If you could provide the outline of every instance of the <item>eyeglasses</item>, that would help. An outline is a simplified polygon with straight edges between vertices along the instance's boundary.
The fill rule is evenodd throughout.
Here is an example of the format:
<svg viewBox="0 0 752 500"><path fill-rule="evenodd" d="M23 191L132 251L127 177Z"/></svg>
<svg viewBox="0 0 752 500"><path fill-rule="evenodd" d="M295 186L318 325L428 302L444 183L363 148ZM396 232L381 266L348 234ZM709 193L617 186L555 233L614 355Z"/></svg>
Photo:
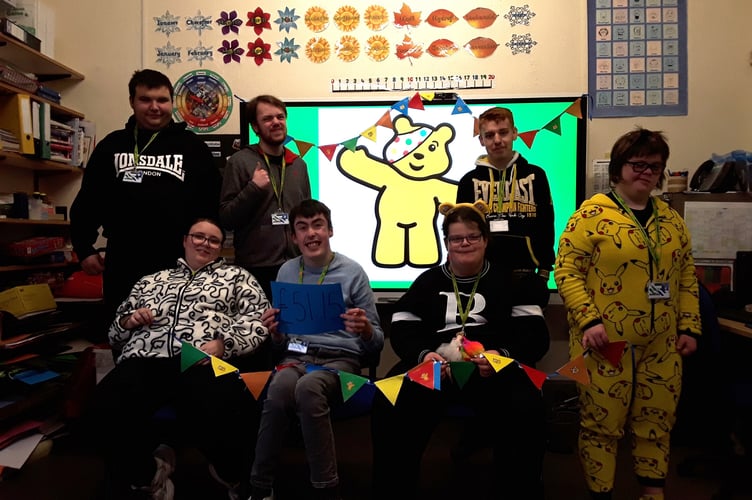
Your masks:
<svg viewBox="0 0 752 500"><path fill-rule="evenodd" d="M665 169L666 165L662 163L653 164L651 163L640 161L627 161L624 163L630 165L635 173L643 173L646 169L650 169L651 173L660 173Z"/></svg>
<svg viewBox="0 0 752 500"><path fill-rule="evenodd" d="M476 233L477 234L472 234L464 236L451 236L447 237L447 241L448 241L450 245L457 246L461 246L466 239L469 244L474 244L478 242L482 239L482 234Z"/></svg>
<svg viewBox="0 0 752 500"><path fill-rule="evenodd" d="M207 242L210 248L219 248L222 243L221 239L213 236L207 236L203 234L197 233L192 233L188 235L194 245L201 245Z"/></svg>

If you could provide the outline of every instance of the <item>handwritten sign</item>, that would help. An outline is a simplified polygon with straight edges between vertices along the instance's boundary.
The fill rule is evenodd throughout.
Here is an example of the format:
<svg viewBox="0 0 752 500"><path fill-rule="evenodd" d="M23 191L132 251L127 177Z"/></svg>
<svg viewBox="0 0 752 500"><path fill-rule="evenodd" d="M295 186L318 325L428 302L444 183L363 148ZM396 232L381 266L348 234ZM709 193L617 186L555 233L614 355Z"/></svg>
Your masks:
<svg viewBox="0 0 752 500"><path fill-rule="evenodd" d="M311 334L318 334L343 329L345 325L339 315L345 312L345 306L340 283L318 285L308 284L287 283L271 281L273 305L281 310L278 316L279 325L278 329L281 333L306 335Z"/></svg>

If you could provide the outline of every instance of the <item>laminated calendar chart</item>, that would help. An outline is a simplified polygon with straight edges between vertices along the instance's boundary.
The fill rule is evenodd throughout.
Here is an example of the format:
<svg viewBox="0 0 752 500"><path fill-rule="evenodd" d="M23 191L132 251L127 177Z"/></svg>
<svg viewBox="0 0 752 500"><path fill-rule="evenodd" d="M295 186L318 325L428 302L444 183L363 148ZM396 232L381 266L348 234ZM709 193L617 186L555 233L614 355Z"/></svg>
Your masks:
<svg viewBox="0 0 752 500"><path fill-rule="evenodd" d="M589 70L588 83L591 99L590 116L597 117L687 115L687 45L686 0L588 0L588 62Z"/></svg>

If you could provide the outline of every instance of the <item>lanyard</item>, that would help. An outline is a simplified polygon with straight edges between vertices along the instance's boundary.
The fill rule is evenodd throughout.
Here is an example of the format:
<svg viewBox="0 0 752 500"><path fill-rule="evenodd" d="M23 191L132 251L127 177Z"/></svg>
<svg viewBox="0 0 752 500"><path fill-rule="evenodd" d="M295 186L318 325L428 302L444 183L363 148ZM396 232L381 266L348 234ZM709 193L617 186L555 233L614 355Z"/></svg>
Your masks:
<svg viewBox="0 0 752 500"><path fill-rule="evenodd" d="M477 274L475 280L473 287L466 305L463 309L458 288L457 280L453 270L450 267L453 287L455 296L457 303L458 312L461 322L461 330L460 334L464 335L464 327L468 318L472 303L476 292L480 277L482 271Z"/></svg>
<svg viewBox="0 0 752 500"><path fill-rule="evenodd" d="M503 212L503 194L505 189L506 173L508 169L506 168L501 171L501 176L498 193L496 193L496 198L498 210L498 214ZM510 214L513 206L516 193L516 163L514 163L511 168L512 173L510 193L510 199L507 208L507 212ZM493 209L493 204L495 196L495 189L494 191L495 183L493 173L493 168L489 166L490 185L491 183L489 201Z"/></svg>
<svg viewBox="0 0 752 500"><path fill-rule="evenodd" d="M658 269L660 269L660 254L657 249L660 245L660 222L654 201L652 197L650 199L652 210L652 215L655 220L656 228L655 232L656 236L656 241L653 241L650 237L646 229L638 220L635 216L632 210L628 207L619 193L613 190L614 197L620 206L629 216L633 222L640 230L648 248L650 254Z"/></svg>
<svg viewBox="0 0 752 500"><path fill-rule="evenodd" d="M261 151L259 148L265 160L267 166L269 170L269 178L272 185L275 196L278 202L279 209L282 210L282 205L283 191L285 179L286 164L284 152L283 153L281 166L280 181L279 190L273 175L271 165L268 157L265 152Z"/></svg>
<svg viewBox="0 0 752 500"><path fill-rule="evenodd" d="M322 284L326 274L327 274L330 265L334 258L335 254L333 251L331 257L323 269L321 273L317 283L318 285ZM302 285L303 281L304 265L303 259L302 255L300 259L299 274L299 283Z"/></svg>
<svg viewBox="0 0 752 500"><path fill-rule="evenodd" d="M134 166L137 168L139 164L139 159L140 155L138 145L138 127L134 127ZM160 129L154 132L141 151L144 152L154 140L159 133Z"/></svg>

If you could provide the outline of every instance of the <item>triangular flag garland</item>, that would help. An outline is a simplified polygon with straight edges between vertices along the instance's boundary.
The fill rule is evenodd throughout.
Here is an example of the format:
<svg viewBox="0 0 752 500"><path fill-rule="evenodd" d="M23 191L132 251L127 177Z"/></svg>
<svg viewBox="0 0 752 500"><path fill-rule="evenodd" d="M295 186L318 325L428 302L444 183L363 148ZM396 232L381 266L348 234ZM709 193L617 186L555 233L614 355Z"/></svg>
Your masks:
<svg viewBox="0 0 752 500"><path fill-rule="evenodd" d="M357 394L363 394L363 387L376 388L394 405L406 379L432 390L441 390L441 361L427 360L404 373L373 382L362 376L314 364L306 364L306 372L323 370L338 374L344 403ZM210 358L216 376L240 372L237 368L213 356L209 355L184 342L181 354L181 372L204 358ZM534 385L540 390L550 375L510 358L485 351L482 355L489 361L497 373L513 363L523 370ZM592 352L589 348L581 355L556 370L555 374L569 378L584 385L590 384L590 380L584 358ZM274 371L239 373L239 375L253 396L258 400ZM452 378L461 390L477 367L473 362L460 361L449 363ZM619 364L626 350L627 341L616 341L598 352L614 366ZM276 366L274 372L284 369L293 364L281 364ZM372 398L375 392L371 389L367 394L358 399Z"/></svg>
<svg viewBox="0 0 752 500"><path fill-rule="evenodd" d="M360 136L375 142L377 138L377 126L393 129L393 122L390 111L386 111L377 122L356 136L336 144L321 145L317 147L329 161L333 160L336 149L340 145L352 151L356 148ZM519 137L528 148L532 149L534 140L538 132L545 130L561 136L561 115L568 114L582 120L581 103L581 97L577 99L558 115L553 118L540 129L532 130L519 133ZM423 101L433 101L435 93L425 93L416 92L412 97L403 99L393 104L390 109L404 115L408 114L409 109L424 109ZM294 141L298 149L298 153L302 158L315 145L304 141L299 141L288 135L284 144ZM451 115L462 114L472 114L470 109L462 98L457 95L455 104L451 111ZM473 117L473 138L480 134L478 117Z"/></svg>

